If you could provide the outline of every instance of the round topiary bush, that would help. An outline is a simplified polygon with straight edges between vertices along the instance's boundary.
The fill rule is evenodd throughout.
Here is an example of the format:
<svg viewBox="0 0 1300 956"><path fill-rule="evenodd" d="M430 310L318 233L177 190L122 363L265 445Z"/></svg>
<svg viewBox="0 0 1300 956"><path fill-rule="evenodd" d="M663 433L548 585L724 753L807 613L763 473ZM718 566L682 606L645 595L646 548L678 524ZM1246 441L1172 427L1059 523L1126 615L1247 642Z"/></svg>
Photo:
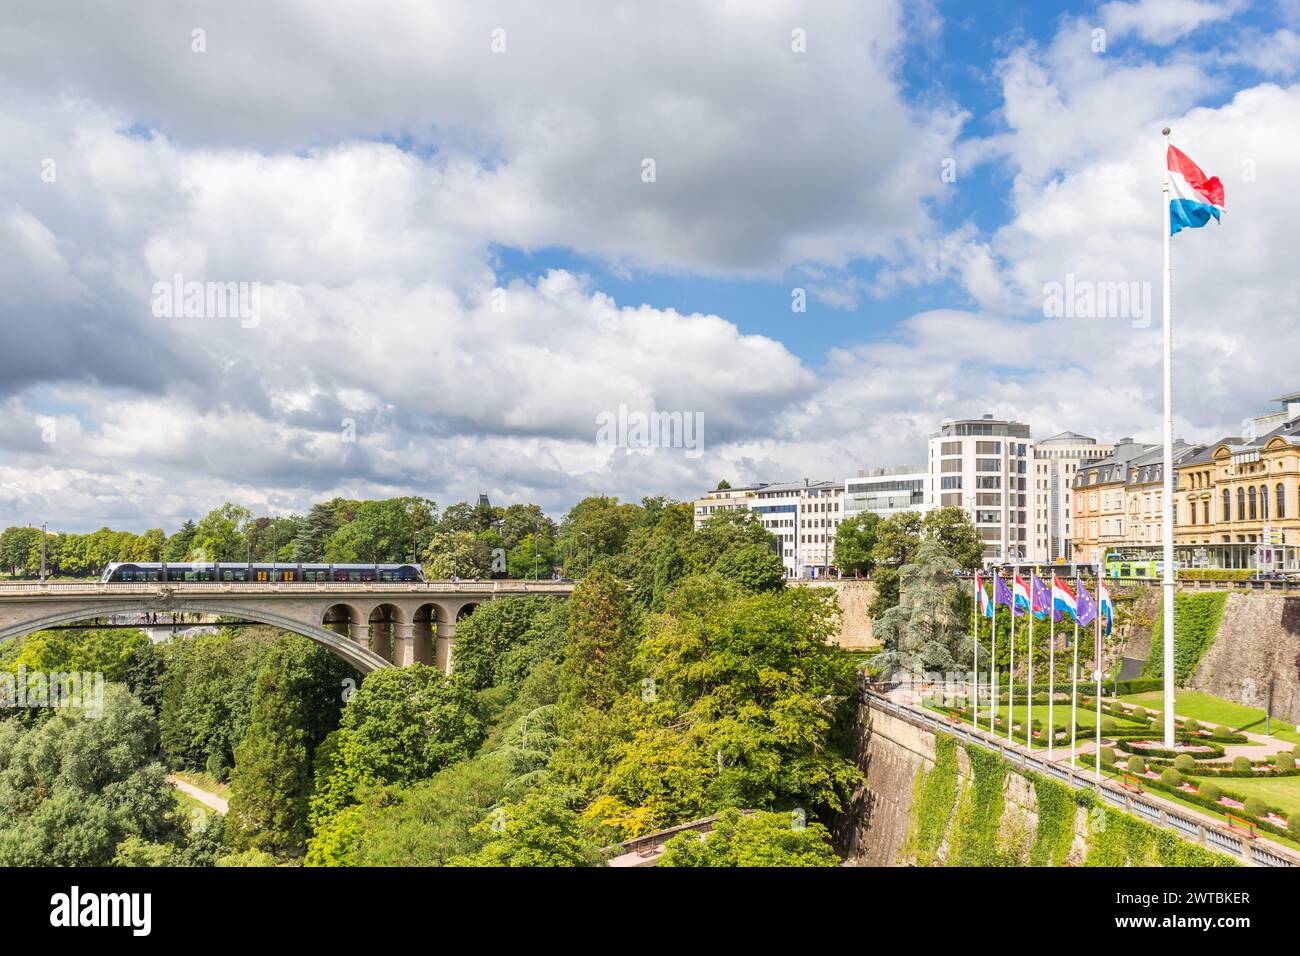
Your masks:
<svg viewBox="0 0 1300 956"><path fill-rule="evenodd" d="M1196 763L1193 757L1189 754L1180 754L1175 757L1173 765L1175 769L1184 773L1189 773L1194 771Z"/></svg>
<svg viewBox="0 0 1300 956"><path fill-rule="evenodd" d="M1216 803L1222 795L1222 791L1219 785L1212 781L1206 781L1200 785L1199 792L1202 797Z"/></svg>
<svg viewBox="0 0 1300 956"><path fill-rule="evenodd" d="M1246 799L1244 806L1244 811L1246 815L1262 819L1267 816L1268 808L1262 799L1253 796Z"/></svg>
<svg viewBox="0 0 1300 956"><path fill-rule="evenodd" d="M1234 758L1232 765L1234 771L1241 773L1251 772L1252 768L1251 760L1244 756L1238 756Z"/></svg>
<svg viewBox="0 0 1300 956"><path fill-rule="evenodd" d="M1147 721L1148 717L1147 712L1145 708L1137 705L1131 713L1131 718L1139 722Z"/></svg>
<svg viewBox="0 0 1300 956"><path fill-rule="evenodd" d="M1103 717L1100 726L1102 733L1110 733L1115 731L1117 726L1114 719L1110 717Z"/></svg>
<svg viewBox="0 0 1300 956"><path fill-rule="evenodd" d="M1152 732L1159 733L1163 732L1163 723L1158 719L1152 718L1149 723L1149 728Z"/></svg>
<svg viewBox="0 0 1300 956"><path fill-rule="evenodd" d="M1287 832L1293 840L1300 841L1300 813L1293 813L1288 817L1287 826Z"/></svg>
<svg viewBox="0 0 1300 956"><path fill-rule="evenodd" d="M1233 735L1233 731L1229 728L1222 725L1214 727L1214 736L1219 737L1228 737Z"/></svg>
<svg viewBox="0 0 1300 956"><path fill-rule="evenodd" d="M1136 774L1144 773L1145 769L1145 761L1141 756L1133 755L1128 758L1127 765L1128 772Z"/></svg>
<svg viewBox="0 0 1300 956"><path fill-rule="evenodd" d="M1281 771L1291 771L1295 769L1296 764L1295 755L1289 752L1283 752L1276 755L1274 762L1277 769Z"/></svg>
<svg viewBox="0 0 1300 956"><path fill-rule="evenodd" d="M1201 725L1195 719L1189 719L1184 723L1183 728L1186 733L1193 734L1199 733L1201 729Z"/></svg>
<svg viewBox="0 0 1300 956"><path fill-rule="evenodd" d="M1116 761L1116 753L1113 747L1106 746L1101 748L1100 757L1102 764L1106 766L1113 766Z"/></svg>
<svg viewBox="0 0 1300 956"><path fill-rule="evenodd" d="M1173 768L1168 768L1161 772L1161 781L1166 786L1174 788L1181 786L1183 779L1182 774L1177 770Z"/></svg>

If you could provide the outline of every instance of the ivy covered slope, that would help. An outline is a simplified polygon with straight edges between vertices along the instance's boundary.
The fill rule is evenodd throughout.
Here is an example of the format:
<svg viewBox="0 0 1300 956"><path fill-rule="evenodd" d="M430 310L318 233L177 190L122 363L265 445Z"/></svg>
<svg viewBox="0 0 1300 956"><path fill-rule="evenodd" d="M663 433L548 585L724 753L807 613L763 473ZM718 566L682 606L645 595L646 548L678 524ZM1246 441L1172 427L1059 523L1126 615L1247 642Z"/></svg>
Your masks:
<svg viewBox="0 0 1300 956"><path fill-rule="evenodd" d="M1179 593L1175 595L1175 681L1181 687L1191 678L1200 662L1216 639L1229 592ZM1157 614L1152 639L1152 651L1142 675L1148 678L1163 678L1163 614Z"/></svg>
<svg viewBox="0 0 1300 956"><path fill-rule="evenodd" d="M964 748L970 771L968 778L960 773L958 747L954 737L937 734L935 765L917 772L907 837L899 861L922 866L1233 866L1234 861L1191 844L1135 818L1099 804L1091 792L1074 790L1040 775L1014 769L1003 758L971 745ZM1012 773L1024 775L1033 792L1036 820L1028 808L1007 800L1008 779ZM1075 835L1084 834L1081 848Z"/></svg>

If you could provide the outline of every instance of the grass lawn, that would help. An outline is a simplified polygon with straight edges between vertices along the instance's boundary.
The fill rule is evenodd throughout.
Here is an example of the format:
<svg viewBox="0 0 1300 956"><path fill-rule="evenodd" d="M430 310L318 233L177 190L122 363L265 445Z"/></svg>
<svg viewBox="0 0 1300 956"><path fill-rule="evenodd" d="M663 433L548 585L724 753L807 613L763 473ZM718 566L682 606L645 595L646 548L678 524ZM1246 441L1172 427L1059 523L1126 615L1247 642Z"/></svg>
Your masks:
<svg viewBox="0 0 1300 956"><path fill-rule="evenodd" d="M1191 691L1181 691L1176 694L1175 712L1179 716L1188 717L1207 724L1227 726L1234 730L1264 734L1265 714L1263 710L1246 706L1201 692ZM1124 702L1160 711L1163 707L1163 692L1155 691L1121 697ZM1275 715L1271 722L1271 732L1274 737L1293 743L1300 743L1300 734L1293 725L1279 719Z"/></svg>
<svg viewBox="0 0 1300 956"><path fill-rule="evenodd" d="M1212 779L1225 791L1232 791L1244 797L1257 796L1271 807L1281 809L1284 815L1289 818L1293 813L1300 812L1300 777L1244 778L1202 778L1192 777L1198 786L1207 779Z"/></svg>
<svg viewBox="0 0 1300 956"><path fill-rule="evenodd" d="M1068 701L1057 701L1052 715L1057 729L1066 732L1066 739L1055 742L1058 749L1064 743L1068 748L1068 736L1070 712L1070 705ZM1076 713L1076 723L1081 727L1091 728L1096 726L1096 713L1094 709L1089 709L1079 706ZM1004 736L1007 731L1006 719L1008 710L1007 705L999 705L995 715L1003 719L1001 723L994 726L994 734ZM1012 710L1016 722L1023 726L1028 718L1028 705L1017 704ZM1048 713L1047 703L1040 704L1035 703L1033 707L1033 718L1046 724ZM988 730L988 708L981 708L979 725L983 729ZM1141 726L1135 722L1112 717L1119 727ZM1048 743L1045 736L1034 741L1034 746L1045 749ZM927 709L938 710L927 702ZM1107 715L1103 714L1102 719L1106 719Z"/></svg>
<svg viewBox="0 0 1300 956"><path fill-rule="evenodd" d="M1169 801L1226 824L1228 821L1226 815L1196 804L1164 791L1150 790L1151 795ZM1225 789L1234 789L1237 783L1248 785L1263 783L1281 783L1289 781L1297 788L1297 794L1300 795L1300 778L1275 778L1255 781L1245 778L1224 778L1216 781ZM1268 832L1263 838L1300 851L1300 843ZM1077 759L1077 763L1089 769L1094 769L1093 755L1089 754ZM1110 779L1118 781L1123 774L1110 771L1103 767L1103 774ZM1280 802L1273 802L1261 794L1260 796L1272 805L1283 806ZM1238 792L1247 795L1246 788L1242 787Z"/></svg>

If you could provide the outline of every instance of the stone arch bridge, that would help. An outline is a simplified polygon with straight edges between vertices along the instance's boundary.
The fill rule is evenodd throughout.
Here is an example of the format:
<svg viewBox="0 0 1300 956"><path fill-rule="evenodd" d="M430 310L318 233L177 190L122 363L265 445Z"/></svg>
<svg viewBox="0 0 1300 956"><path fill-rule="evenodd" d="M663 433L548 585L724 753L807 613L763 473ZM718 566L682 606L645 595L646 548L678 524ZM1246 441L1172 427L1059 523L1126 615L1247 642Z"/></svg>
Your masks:
<svg viewBox="0 0 1300 956"><path fill-rule="evenodd" d="M347 583L228 583L104 584L97 582L0 585L0 640L24 635L47 628L120 615L183 613L226 616L262 623L300 634L321 644L365 674L381 668L418 662L436 665L447 674L452 669L456 624L483 602L505 596L533 594L568 596L575 586L572 582L502 580L483 582Z"/></svg>

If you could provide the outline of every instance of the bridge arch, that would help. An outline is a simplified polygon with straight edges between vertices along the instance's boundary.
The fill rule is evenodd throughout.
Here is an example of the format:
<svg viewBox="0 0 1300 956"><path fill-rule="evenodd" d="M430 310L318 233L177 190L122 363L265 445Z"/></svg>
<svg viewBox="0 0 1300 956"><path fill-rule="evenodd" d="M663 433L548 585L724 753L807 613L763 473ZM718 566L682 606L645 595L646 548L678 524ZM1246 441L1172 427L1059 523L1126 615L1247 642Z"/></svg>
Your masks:
<svg viewBox="0 0 1300 956"><path fill-rule="evenodd" d="M375 605L371 608L367 617L370 650L387 661L392 662L398 639L409 624L400 607L396 603L384 602Z"/></svg>
<svg viewBox="0 0 1300 956"><path fill-rule="evenodd" d="M187 600L183 605L174 609L189 612L199 612L251 620L297 634L320 644L364 674L393 665L390 661L322 624L318 626L259 607L216 602ZM170 612L174 608L160 608L158 602L143 595L143 600L83 607L70 610L65 609L0 629L0 640L21 637L47 628L121 614L140 614L159 611Z"/></svg>

